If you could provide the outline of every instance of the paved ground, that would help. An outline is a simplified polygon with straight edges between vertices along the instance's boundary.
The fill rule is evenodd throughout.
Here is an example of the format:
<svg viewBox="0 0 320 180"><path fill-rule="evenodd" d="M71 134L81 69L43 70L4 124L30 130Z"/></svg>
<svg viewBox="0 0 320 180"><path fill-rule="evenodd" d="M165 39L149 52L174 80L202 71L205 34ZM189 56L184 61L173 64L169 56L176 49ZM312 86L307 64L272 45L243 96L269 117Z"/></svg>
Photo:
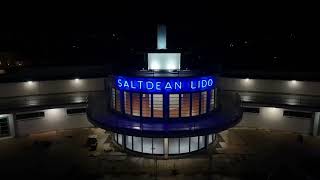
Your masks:
<svg viewBox="0 0 320 180"><path fill-rule="evenodd" d="M111 139L110 134L100 129L89 128L64 131L57 131L31 135L27 137L4 140L0 142L0 155L1 169L0 173L1 179L7 176L27 179L30 177L37 177L43 179L143 179L163 179L167 180L174 179L209 179L218 180L222 179L226 180L251 179L320 179L319 171L320 155L320 138L316 138L308 136L303 136L303 143L297 142L297 134L281 132L273 132L264 130L248 129L231 129L220 134L218 147L212 147L207 151L183 159L165 160L156 160L145 158L137 157L120 152L119 149L111 144ZM98 135L99 144L97 151L89 151L85 145L87 137L92 134ZM110 147L111 152L103 152L104 145Z"/></svg>

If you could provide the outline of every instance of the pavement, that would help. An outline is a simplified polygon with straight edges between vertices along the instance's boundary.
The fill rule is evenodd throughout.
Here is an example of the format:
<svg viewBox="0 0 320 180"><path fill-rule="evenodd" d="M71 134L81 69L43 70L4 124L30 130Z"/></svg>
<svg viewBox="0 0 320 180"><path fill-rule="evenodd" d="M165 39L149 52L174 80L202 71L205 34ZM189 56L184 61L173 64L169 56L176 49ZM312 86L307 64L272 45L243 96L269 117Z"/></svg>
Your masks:
<svg viewBox="0 0 320 180"><path fill-rule="evenodd" d="M131 155L123 152L111 142L111 136L110 132L97 128L84 128L69 130L53 131L37 134L33 134L27 137L15 138L0 141L0 159L1 177L13 179L82 179L149 179L163 179L167 180L174 179L207 179L220 180L261 179L320 179L319 171L320 155L320 137L303 136L303 141L298 138L299 134L277 131L273 131L257 129L235 128L222 132L218 136L219 142L216 146L212 146L206 151L182 158L165 160L157 160ZM98 145L96 150L92 151L85 146L87 138L93 135L98 138Z"/></svg>

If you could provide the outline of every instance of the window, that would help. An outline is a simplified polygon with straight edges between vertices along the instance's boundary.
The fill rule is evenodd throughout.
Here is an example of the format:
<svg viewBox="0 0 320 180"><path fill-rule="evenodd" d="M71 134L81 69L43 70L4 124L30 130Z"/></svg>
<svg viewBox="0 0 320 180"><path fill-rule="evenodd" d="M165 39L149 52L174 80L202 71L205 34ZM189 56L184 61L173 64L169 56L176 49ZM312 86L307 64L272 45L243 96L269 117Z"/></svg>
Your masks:
<svg viewBox="0 0 320 180"><path fill-rule="evenodd" d="M179 154L179 138L169 138L169 154Z"/></svg>
<svg viewBox="0 0 320 180"><path fill-rule="evenodd" d="M145 153L152 154L153 149L152 148L152 138L143 138L143 153Z"/></svg>
<svg viewBox="0 0 320 180"><path fill-rule="evenodd" d="M140 116L140 94L138 93L132 93L132 115L135 116Z"/></svg>
<svg viewBox="0 0 320 180"><path fill-rule="evenodd" d="M212 135L208 135L208 144L211 144L213 141L213 135L211 134Z"/></svg>
<svg viewBox="0 0 320 180"><path fill-rule="evenodd" d="M215 106L215 91L213 88L211 91L210 104L210 111L213 111Z"/></svg>
<svg viewBox="0 0 320 180"><path fill-rule="evenodd" d="M194 151L198 150L198 136L194 137L191 137L190 140L190 151Z"/></svg>
<svg viewBox="0 0 320 180"><path fill-rule="evenodd" d="M151 117L151 94L142 94L142 117Z"/></svg>
<svg viewBox="0 0 320 180"><path fill-rule="evenodd" d="M259 113L260 111L260 109L259 108L247 107L243 107L243 112L255 113Z"/></svg>
<svg viewBox="0 0 320 180"><path fill-rule="evenodd" d="M170 118L174 118L179 117L179 94L170 94L169 97L169 116Z"/></svg>
<svg viewBox="0 0 320 180"><path fill-rule="evenodd" d="M126 147L131 150L133 149L133 147L132 136L126 136Z"/></svg>
<svg viewBox="0 0 320 180"><path fill-rule="evenodd" d="M199 115L199 102L200 96L199 98L199 93L192 93L192 116L195 116Z"/></svg>
<svg viewBox="0 0 320 180"><path fill-rule="evenodd" d="M125 110L125 114L127 114L131 115L131 104L130 97L130 93L125 91L124 94L124 102Z"/></svg>
<svg viewBox="0 0 320 180"><path fill-rule="evenodd" d="M163 95L161 94L153 94L153 117L160 118L164 117L163 116Z"/></svg>
<svg viewBox="0 0 320 180"><path fill-rule="evenodd" d="M201 114L205 114L207 111L207 92L205 91L203 92L201 92Z"/></svg>
<svg viewBox="0 0 320 180"><path fill-rule="evenodd" d="M77 108L75 109L67 109L67 114L72 114L70 115L74 114L77 114L86 113L86 108Z"/></svg>
<svg viewBox="0 0 320 180"><path fill-rule="evenodd" d="M17 114L16 117L17 120L23 119L36 118L40 118L45 116L44 112L33 112L31 113Z"/></svg>
<svg viewBox="0 0 320 180"><path fill-rule="evenodd" d="M190 115L190 94L181 94L181 117L189 117Z"/></svg>
<svg viewBox="0 0 320 180"><path fill-rule="evenodd" d="M112 88L112 109L117 109L115 108L116 102L116 92L115 88Z"/></svg>
<svg viewBox="0 0 320 180"><path fill-rule="evenodd" d="M115 100L116 104L114 105L116 105L115 110L120 112L121 111L120 100L120 91L118 90L116 90L116 96Z"/></svg>
<svg viewBox="0 0 320 180"><path fill-rule="evenodd" d="M154 138L153 141L153 154L164 154L164 139L162 138Z"/></svg>
<svg viewBox="0 0 320 180"><path fill-rule="evenodd" d="M286 111L286 109L283 113L284 116L294 117L307 118L312 118L313 114L310 112L306 112L290 111Z"/></svg>
<svg viewBox="0 0 320 180"><path fill-rule="evenodd" d="M205 136L199 136L199 149L206 147L205 146Z"/></svg>
<svg viewBox="0 0 320 180"><path fill-rule="evenodd" d="M122 144L122 134L118 134L118 141L117 141L121 146Z"/></svg>
<svg viewBox="0 0 320 180"><path fill-rule="evenodd" d="M142 152L142 144L141 137L133 137L133 150L138 152Z"/></svg>
<svg viewBox="0 0 320 180"><path fill-rule="evenodd" d="M186 138L180 138L180 153L188 153L189 151L189 139L190 141L189 137L184 137Z"/></svg>
<svg viewBox="0 0 320 180"><path fill-rule="evenodd" d="M3 118L0 118L0 137L3 137L10 136L10 132L9 121L7 117Z"/></svg>

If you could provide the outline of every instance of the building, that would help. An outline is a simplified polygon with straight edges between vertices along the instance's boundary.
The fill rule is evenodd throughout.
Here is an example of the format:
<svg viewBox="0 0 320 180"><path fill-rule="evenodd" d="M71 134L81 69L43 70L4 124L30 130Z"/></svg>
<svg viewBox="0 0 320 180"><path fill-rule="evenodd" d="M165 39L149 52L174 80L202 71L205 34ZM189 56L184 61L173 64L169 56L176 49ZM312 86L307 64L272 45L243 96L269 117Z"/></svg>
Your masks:
<svg viewBox="0 0 320 180"><path fill-rule="evenodd" d="M109 72L100 73L104 69L84 67L69 67L61 68L40 70L34 69L30 72L12 75L8 74L0 75L0 140L10 138L25 136L35 133L97 126L110 130L115 134L115 141L130 152L137 152L128 139L139 143L139 139L133 137L141 137L140 142L151 142L152 151L162 143L169 147L163 150L163 155L167 152L169 158L170 139L175 137L175 144L182 142L188 142L198 145L192 147L187 144L188 150L194 152L203 149L214 140L214 134L233 126L238 127L255 128L291 132L319 137L320 131L320 82L315 81L284 79L266 79L254 77L244 78L235 74L229 77L212 75L196 71L175 70L163 71L139 71L104 76ZM172 52L162 49L150 52L150 69L158 69L152 58L170 53L177 59L183 58L183 52ZM183 83L194 82L192 87L203 80L205 87L201 87L195 90L182 87ZM167 92L156 85L160 80L161 84L166 84L166 79L173 79L170 85L173 91ZM235 93L240 94L241 106L244 114L239 114ZM200 102L191 106L185 106L185 99L190 99L193 103L196 96ZM179 60L171 66L179 70ZM212 124L205 124L206 119L212 119ZM70 75L70 71L78 72L77 76ZM162 109L158 107L161 102L158 97L162 97ZM137 89L140 85L140 77L144 80L141 84L141 89ZM118 82L119 78L122 86L117 88ZM94 72L94 75L88 75L88 71ZM150 93L147 87L155 91ZM141 150L139 154L144 152L141 144ZM147 83L150 78L154 81ZM199 94L193 97L193 93ZM126 119L129 121L118 121Z"/></svg>
<svg viewBox="0 0 320 180"><path fill-rule="evenodd" d="M158 26L158 50L147 53L148 61L148 70L143 70L135 72L124 74L113 75L107 83L106 94L98 95L89 98L88 113L89 120L97 126L112 131L115 142L125 150L132 152L168 157L174 155L185 154L198 151L206 148L216 140L216 133L229 128L237 124L242 116L242 112L240 108L240 97L233 93L218 93L217 81L215 76L200 72L180 69L181 59L182 53L169 51L166 50L166 30L164 26ZM106 98L108 102L103 102Z"/></svg>

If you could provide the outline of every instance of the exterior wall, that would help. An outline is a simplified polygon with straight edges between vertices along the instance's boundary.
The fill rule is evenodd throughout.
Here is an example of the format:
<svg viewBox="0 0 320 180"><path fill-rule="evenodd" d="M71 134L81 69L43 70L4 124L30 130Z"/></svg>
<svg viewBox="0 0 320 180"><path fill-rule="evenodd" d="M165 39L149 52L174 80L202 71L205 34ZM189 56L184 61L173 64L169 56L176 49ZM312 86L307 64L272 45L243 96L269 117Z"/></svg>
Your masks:
<svg viewBox="0 0 320 180"><path fill-rule="evenodd" d="M18 136L24 136L33 133L44 132L46 131L59 130L76 128L93 127L93 126L87 119L86 113L82 113L69 115L66 112L66 108L58 108L54 109L50 109L44 110L44 112L45 116L41 118L33 118L20 120L16 120L16 131Z"/></svg>
<svg viewBox="0 0 320 180"><path fill-rule="evenodd" d="M104 79L102 78L99 78L95 79L88 79L70 80L66 80L44 81L25 82L11 83L0 83L0 88L1 90L0 97L9 97L22 96L39 95L44 94L67 93L74 92L95 91L99 91L104 90Z"/></svg>
<svg viewBox="0 0 320 180"><path fill-rule="evenodd" d="M221 89L224 90L243 91L262 92L279 93L292 94L296 94L320 96L320 82L297 81L279 80L272 80L252 79L248 79L228 78L219 78L218 84Z"/></svg>
<svg viewBox="0 0 320 180"><path fill-rule="evenodd" d="M8 117L10 130L10 136L6 137L4 137L0 138L0 140L1 140L14 137L15 135L15 131L14 124L13 115L11 114L0 114L0 117Z"/></svg>
<svg viewBox="0 0 320 180"><path fill-rule="evenodd" d="M312 126L313 122L312 118L305 118L291 117L283 116L283 111L285 110L281 108L267 107L260 107L260 111L259 113L255 113L245 112L244 111L242 119L240 122L237 126L238 127L243 127L260 128L265 129L280 130L300 133L305 134L310 134L312 131Z"/></svg>

